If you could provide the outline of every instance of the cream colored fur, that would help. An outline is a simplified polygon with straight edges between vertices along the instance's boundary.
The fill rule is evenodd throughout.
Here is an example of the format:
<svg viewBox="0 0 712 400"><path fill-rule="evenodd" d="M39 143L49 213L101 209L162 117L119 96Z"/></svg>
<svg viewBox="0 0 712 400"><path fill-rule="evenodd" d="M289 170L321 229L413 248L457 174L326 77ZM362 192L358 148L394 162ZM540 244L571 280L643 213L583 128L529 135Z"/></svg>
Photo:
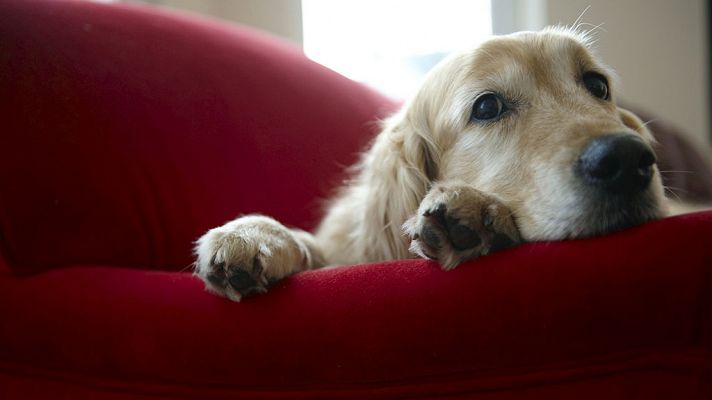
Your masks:
<svg viewBox="0 0 712 400"><path fill-rule="evenodd" d="M500 234L515 242L575 238L606 233L618 220L620 210L604 209L590 201L574 176L573 166L585 145L595 137L619 131L639 136L649 143L654 140L638 118L615 105L615 78L609 69L591 52L586 36L564 29L554 28L535 33L529 32L494 38L477 48L448 58L430 73L419 92L389 119L355 168L352 179L329 204L322 222L314 234L288 228L266 216L244 216L208 232L198 241L195 273L216 293L237 301L244 295L230 286L230 277L238 273L237 285L251 286L249 293L263 293L271 282L305 269L422 256L438 260L448 270L461 262L488 253ZM510 115L494 123L473 123L470 118L475 97L484 91L501 93L517 105ZM447 233L437 227L437 218L446 209L449 217L478 232L482 242L464 250L447 241ZM641 204L632 205L645 221L665 216L663 191L657 168ZM593 98L581 84L581 74L593 70L608 78L611 101ZM427 242L439 244L436 251Z"/></svg>

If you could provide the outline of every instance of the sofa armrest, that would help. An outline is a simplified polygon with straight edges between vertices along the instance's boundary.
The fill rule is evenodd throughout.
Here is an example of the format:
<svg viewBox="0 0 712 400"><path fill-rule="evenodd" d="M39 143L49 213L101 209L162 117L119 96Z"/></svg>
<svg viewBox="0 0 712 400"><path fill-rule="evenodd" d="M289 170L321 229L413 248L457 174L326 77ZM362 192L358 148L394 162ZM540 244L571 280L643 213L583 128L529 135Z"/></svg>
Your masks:
<svg viewBox="0 0 712 400"><path fill-rule="evenodd" d="M60 381L68 392L90 388L100 393L151 393L168 396L204 398L255 397L292 398L382 398L472 396L495 399L534 398L673 398L702 399L711 394L712 356L712 211L666 219L612 235L588 240L528 244L489 255L446 272L428 260L406 260L303 272L281 282L266 294L235 303L205 292L201 282L187 273L157 272L81 265L25 278L0 279L0 374L0 393L5 382L33 376L35 390Z"/></svg>
<svg viewBox="0 0 712 400"><path fill-rule="evenodd" d="M14 272L25 274L75 264L105 264L180 271L192 262L192 242L204 232L242 214L258 212L274 216L286 224L311 229L321 216L320 203L343 178L343 167L352 164L378 128L377 119L393 108L393 103L373 91L307 59L298 47L254 30L158 8L133 5L60 0L0 1L0 116L3 122L0 147L0 236Z"/></svg>

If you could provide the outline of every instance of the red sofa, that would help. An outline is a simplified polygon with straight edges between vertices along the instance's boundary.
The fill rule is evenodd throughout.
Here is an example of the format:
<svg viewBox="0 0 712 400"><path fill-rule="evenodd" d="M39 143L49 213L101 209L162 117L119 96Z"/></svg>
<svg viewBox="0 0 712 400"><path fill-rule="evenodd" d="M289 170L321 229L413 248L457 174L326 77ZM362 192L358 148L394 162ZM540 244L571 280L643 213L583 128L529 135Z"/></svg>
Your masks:
<svg viewBox="0 0 712 400"><path fill-rule="evenodd" d="M529 244L481 258L446 273L427 260L406 260L306 272L282 281L267 294L236 303L208 294L190 272L192 242L203 232L242 213L262 212L295 226L311 229L318 219L321 201L343 179L342 166L350 164L376 131L375 120L394 108L392 101L307 60L294 48L266 35L181 14L134 6L58 1L0 1L0 380L1 399L316 398L624 399L710 399L712 391L712 212L667 219L598 239Z"/></svg>

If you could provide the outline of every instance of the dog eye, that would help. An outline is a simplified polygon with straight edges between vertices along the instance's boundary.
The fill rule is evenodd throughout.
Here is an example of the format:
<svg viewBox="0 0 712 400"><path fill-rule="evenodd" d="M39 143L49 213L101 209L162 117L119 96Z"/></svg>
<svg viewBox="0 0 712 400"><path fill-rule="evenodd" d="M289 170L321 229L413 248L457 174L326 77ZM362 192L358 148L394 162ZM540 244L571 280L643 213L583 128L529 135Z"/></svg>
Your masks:
<svg viewBox="0 0 712 400"><path fill-rule="evenodd" d="M608 83L605 77L597 73L593 72L590 72L583 75L583 82L587 90L594 96L601 99L605 100L609 99Z"/></svg>
<svg viewBox="0 0 712 400"><path fill-rule="evenodd" d="M507 110L500 98L495 93L486 93L481 95L476 99L474 104L471 118L472 120L485 121L494 119L502 115Z"/></svg>

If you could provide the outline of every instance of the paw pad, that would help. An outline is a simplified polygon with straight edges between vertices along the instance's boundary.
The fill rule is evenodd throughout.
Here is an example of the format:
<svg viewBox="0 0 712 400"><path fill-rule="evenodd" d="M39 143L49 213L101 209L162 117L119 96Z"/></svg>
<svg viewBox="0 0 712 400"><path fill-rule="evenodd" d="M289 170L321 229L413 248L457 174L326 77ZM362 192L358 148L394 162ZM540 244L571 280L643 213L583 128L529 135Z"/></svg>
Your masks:
<svg viewBox="0 0 712 400"><path fill-rule="evenodd" d="M516 245L521 239L511 214L501 202L472 188L464 186L442 186L435 187L421 203L420 212L404 224L404 229L412 239L410 249L415 254L438 261L446 269L452 269L463 261Z"/></svg>
<svg viewBox="0 0 712 400"><path fill-rule="evenodd" d="M236 269L228 279L229 284L236 290L244 294L244 292L249 291L257 285L256 281L249 273L242 269Z"/></svg>
<svg viewBox="0 0 712 400"><path fill-rule="evenodd" d="M453 246L457 250L465 250L473 248L481 244L482 240L475 230L463 224L455 223L455 224L448 226L448 236Z"/></svg>

